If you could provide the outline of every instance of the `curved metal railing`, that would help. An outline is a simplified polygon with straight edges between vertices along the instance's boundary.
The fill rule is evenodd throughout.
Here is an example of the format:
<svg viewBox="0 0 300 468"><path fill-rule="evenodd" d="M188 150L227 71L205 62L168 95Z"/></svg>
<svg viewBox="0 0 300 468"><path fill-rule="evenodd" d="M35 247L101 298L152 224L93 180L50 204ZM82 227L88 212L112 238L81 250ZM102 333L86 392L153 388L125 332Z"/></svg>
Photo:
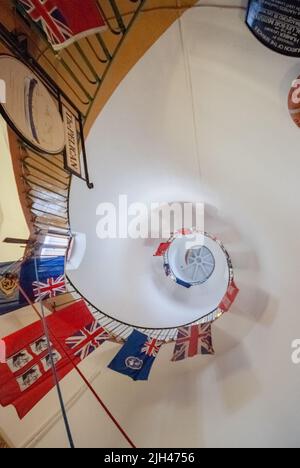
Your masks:
<svg viewBox="0 0 300 468"><path fill-rule="evenodd" d="M140 12L146 0L127 0L133 7L131 11L125 13L120 9L115 0L97 0L108 27L107 31L81 40L59 54L54 54L46 40L42 35L42 44L33 38L34 34L29 34L29 51L62 88L78 107L82 114L86 118L112 64L116 57L125 38ZM68 208L68 202L71 174L65 170L63 154L49 157L45 154L35 152L22 141L18 141L19 159L21 165L23 188L23 198L26 202L26 208L30 211L32 235L27 254L40 255L44 253L48 256L57 254L67 256L70 242L72 236L69 219ZM111 333L119 341L125 340L135 328L162 341L171 341L176 338L178 331L177 327L155 329L134 327L128 324L110 317L83 297L67 277L67 291L63 296L59 296L53 305L56 310L70 302L84 299L89 309L105 329ZM16 20L16 35L29 28L40 33L32 22L24 24L19 16ZM218 317L218 310L201 320L195 321L195 324L213 321Z"/></svg>
<svg viewBox="0 0 300 468"><path fill-rule="evenodd" d="M49 157L36 153L19 141L20 159L22 167L24 192L27 202L27 207L31 213L34 230L34 241L31 247L35 255L41 254L41 250L49 249L48 256L52 252L62 255L67 255L68 248L71 235L67 206L68 202L69 186L71 178L69 173L64 170L63 156ZM178 331L178 327L160 328L159 329L135 327L129 324L113 318L109 316L89 302L72 283L67 277L67 290L64 301L61 296L57 304L53 304L56 310L72 302L83 299L91 312L104 328L118 340L126 340L132 331L136 329L162 341L171 341L175 339ZM200 320L193 322L194 324L210 322L217 318L218 311L214 311L208 316Z"/></svg>

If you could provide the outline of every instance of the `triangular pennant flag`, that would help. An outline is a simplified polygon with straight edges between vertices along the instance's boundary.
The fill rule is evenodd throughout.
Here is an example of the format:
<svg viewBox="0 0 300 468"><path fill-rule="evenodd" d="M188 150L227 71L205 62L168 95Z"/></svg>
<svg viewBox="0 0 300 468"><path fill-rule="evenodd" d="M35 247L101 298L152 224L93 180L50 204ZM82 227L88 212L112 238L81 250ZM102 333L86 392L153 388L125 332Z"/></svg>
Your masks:
<svg viewBox="0 0 300 468"><path fill-rule="evenodd" d="M172 361L178 361L198 355L210 355L214 354L214 351L212 342L211 323L205 323L207 324L202 324L183 327L179 328L175 346L173 354Z"/></svg>

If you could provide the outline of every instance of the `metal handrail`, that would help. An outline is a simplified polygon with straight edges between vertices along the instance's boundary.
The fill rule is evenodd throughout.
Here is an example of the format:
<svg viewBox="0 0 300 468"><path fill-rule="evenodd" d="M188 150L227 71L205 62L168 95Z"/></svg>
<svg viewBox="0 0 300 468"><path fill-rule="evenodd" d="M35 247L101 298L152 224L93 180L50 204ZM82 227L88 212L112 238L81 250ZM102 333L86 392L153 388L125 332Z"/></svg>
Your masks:
<svg viewBox="0 0 300 468"><path fill-rule="evenodd" d="M23 169L23 175L24 189L28 203L28 207L32 215L33 219L34 233L36 242L39 243L39 238L46 235L71 237L68 209L61 210L62 206L67 206L69 198L69 186L71 178L69 173L65 171L64 166L63 157L60 158L61 164L60 168L57 159L55 164L61 174L68 182L63 190L60 187L60 193L55 192L59 183L56 177L51 175L51 170L48 174L48 183L52 179L53 192L49 190L49 186L45 185L43 191L43 178L39 179L39 188L37 197L35 194L35 186L37 177L35 172L38 170L39 161L35 153L30 150L27 146L20 142L20 159ZM125 341L134 329L165 342L173 341L176 337L178 332L178 327L156 328L138 327L112 317L108 315L91 303L88 299L84 297L72 282L67 276L67 283L66 302L64 301L54 307L59 308L69 303L80 300L84 300L89 310L104 328L120 342ZM218 315L218 309L206 317L201 320L194 321L193 324L204 323L214 321ZM49 169L53 166L53 162L44 157L43 165L49 164ZM41 194L44 198L43 210L37 209L36 204L42 203ZM55 212L55 208L59 213L59 217ZM34 182L31 181L34 176ZM50 197L47 196L50 191ZM70 294L72 297L70 301Z"/></svg>
<svg viewBox="0 0 300 468"><path fill-rule="evenodd" d="M105 9L103 0L97 0L102 13L108 26L108 30L104 33L98 33L94 36L83 39L66 50L55 55L42 34L44 48L34 42L33 36L28 33L29 49L34 51L40 65L44 66L52 79L57 79L67 85L67 93L70 100L74 99L83 115L87 117L92 108L94 100L99 92L108 72L120 49L127 34L134 23L146 0L127 0L136 6L129 20L125 21L115 0L107 0ZM19 140L19 158L22 169L22 178L24 190L24 198L31 216L33 232L31 245L33 256L36 252L36 248L41 246L42 239L48 236L59 236L66 239L71 239L71 232L68 209L69 195L71 176L65 169L63 155L48 157L31 149L23 142ZM67 277L67 291L64 296L54 305L57 309L68 303L83 299L90 311L97 319L103 327L119 341L125 341L132 331L136 329L159 340L166 342L176 339L179 327L160 328L156 329L137 327L121 321L109 316L89 302L72 283ZM219 311L215 311L207 317L192 323L202 323L215 320ZM40 31L34 23L30 24L26 21L23 25L23 33L30 27L40 34Z"/></svg>
<svg viewBox="0 0 300 468"><path fill-rule="evenodd" d="M132 5L132 14L127 22L123 17L126 12L121 11L115 0L96 0L107 25L107 30L82 39L61 52L54 52L48 42L46 37L35 23L22 16L15 0L10 0L16 9L18 16L24 21L19 21L19 26L22 30L22 34L26 35L28 42L28 47L32 54L52 78L60 84L71 100L75 103L85 119L89 115L94 101L100 90L105 78L125 39L146 1L147 0L128 0L128 4Z"/></svg>

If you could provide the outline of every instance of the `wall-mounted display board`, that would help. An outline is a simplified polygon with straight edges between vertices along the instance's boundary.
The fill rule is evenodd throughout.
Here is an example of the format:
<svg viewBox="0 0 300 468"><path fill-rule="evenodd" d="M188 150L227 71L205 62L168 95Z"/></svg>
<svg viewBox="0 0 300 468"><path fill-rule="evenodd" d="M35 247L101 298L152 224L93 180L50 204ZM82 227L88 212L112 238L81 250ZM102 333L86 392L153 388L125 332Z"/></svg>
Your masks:
<svg viewBox="0 0 300 468"><path fill-rule="evenodd" d="M59 154L64 150L65 144L65 134L62 119L57 104L46 87L38 76L28 67L23 62L12 56L6 55L0 55L0 79L4 80L6 84L6 92L5 103L1 103L0 110L7 122L25 142L38 151L41 151L48 154Z"/></svg>
<svg viewBox="0 0 300 468"><path fill-rule="evenodd" d="M249 28L259 41L272 50L278 53L289 56L300 57L300 4L299 0L249 0L246 22Z"/></svg>

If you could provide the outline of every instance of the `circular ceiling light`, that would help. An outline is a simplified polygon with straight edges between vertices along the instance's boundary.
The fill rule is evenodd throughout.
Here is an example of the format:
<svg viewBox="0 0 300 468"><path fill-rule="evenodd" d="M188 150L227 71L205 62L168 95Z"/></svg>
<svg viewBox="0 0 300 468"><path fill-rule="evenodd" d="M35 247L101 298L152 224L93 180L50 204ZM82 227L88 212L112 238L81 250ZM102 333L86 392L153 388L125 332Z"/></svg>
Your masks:
<svg viewBox="0 0 300 468"><path fill-rule="evenodd" d="M222 243L214 237L206 233L200 233L193 229L175 233L166 245L168 245L164 253L164 268L167 276L177 283L181 287L189 288L197 286L199 289L199 310L203 307L207 310L212 311L216 309L225 295L229 285L233 278L232 264L228 253Z"/></svg>
<svg viewBox="0 0 300 468"><path fill-rule="evenodd" d="M211 250L207 246L199 245L189 248L186 247L186 240L184 237L173 242L168 252L168 257L171 268L177 278L186 283L192 286L204 283L212 275L215 268L215 258Z"/></svg>
<svg viewBox="0 0 300 468"><path fill-rule="evenodd" d="M200 283L200 284L204 282L210 277L214 270L215 266L215 260L213 255L211 251L207 247L203 246L198 246L200 247L195 247L190 249L187 253L186 261L187 263L187 269L193 268L193 281Z"/></svg>

